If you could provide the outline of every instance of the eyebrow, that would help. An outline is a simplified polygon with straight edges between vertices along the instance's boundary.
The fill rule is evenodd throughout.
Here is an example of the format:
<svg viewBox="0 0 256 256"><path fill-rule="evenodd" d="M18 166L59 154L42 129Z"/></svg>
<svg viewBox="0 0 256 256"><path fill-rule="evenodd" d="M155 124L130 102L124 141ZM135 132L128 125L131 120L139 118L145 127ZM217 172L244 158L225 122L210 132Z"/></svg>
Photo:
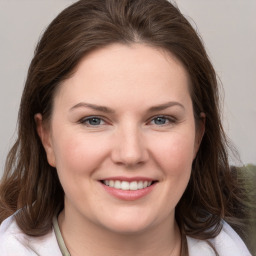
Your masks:
<svg viewBox="0 0 256 256"><path fill-rule="evenodd" d="M109 107L92 104L90 103L81 102L73 106L70 110L71 111L75 110L75 109L83 107L84 108L89 108L98 111L106 113L115 113L115 111ZM186 108L181 104L181 103L173 101L165 103L159 105L153 106L148 109L147 112L154 112L161 111L173 106L178 106L184 109Z"/></svg>
<svg viewBox="0 0 256 256"><path fill-rule="evenodd" d="M92 109L98 111L106 113L112 113L116 112L112 109L105 106L102 106L88 103L82 102L79 103L73 106L70 110L70 111L74 111L72 110L83 107Z"/></svg>
<svg viewBox="0 0 256 256"><path fill-rule="evenodd" d="M150 107L148 111L149 112L155 112L164 110L170 107L177 106L181 107L182 109L186 109L185 108L181 103L173 101L169 102L162 104Z"/></svg>

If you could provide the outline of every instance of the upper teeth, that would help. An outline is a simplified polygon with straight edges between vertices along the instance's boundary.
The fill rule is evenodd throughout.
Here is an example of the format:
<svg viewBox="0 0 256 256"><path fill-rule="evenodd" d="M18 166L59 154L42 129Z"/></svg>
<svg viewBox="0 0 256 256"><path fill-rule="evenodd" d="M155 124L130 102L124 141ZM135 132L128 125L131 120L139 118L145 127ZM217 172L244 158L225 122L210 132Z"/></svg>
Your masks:
<svg viewBox="0 0 256 256"><path fill-rule="evenodd" d="M108 186L111 187L118 189L127 190L137 190L145 188L151 185L152 183L152 181L132 181L132 182L116 180L104 180L103 183Z"/></svg>

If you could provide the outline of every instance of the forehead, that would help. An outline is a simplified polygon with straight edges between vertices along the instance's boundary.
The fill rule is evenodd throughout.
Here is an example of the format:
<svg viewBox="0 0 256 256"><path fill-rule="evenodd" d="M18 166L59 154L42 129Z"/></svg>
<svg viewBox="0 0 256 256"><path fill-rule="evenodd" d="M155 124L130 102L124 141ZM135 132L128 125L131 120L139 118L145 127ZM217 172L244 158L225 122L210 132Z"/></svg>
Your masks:
<svg viewBox="0 0 256 256"><path fill-rule="evenodd" d="M61 97L76 98L89 98L92 100L108 100L108 98L130 99L137 98L141 100L138 96L147 96L149 100L155 97L166 98L166 96L176 93L181 95L189 93L189 77L186 70L180 61L168 51L142 44L134 44L128 45L114 44L91 52L82 59L77 66L73 74L69 79L65 80L61 86L57 97Z"/></svg>

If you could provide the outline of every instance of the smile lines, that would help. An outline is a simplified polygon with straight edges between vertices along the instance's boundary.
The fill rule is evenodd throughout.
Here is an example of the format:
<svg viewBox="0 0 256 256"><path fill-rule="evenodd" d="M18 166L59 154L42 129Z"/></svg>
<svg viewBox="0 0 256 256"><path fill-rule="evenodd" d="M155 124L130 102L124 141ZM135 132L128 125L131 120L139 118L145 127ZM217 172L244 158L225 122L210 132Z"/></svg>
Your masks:
<svg viewBox="0 0 256 256"><path fill-rule="evenodd" d="M143 189L152 185L153 181L132 181L132 182L116 180L103 180L102 183L108 186L116 189L125 190L138 190Z"/></svg>

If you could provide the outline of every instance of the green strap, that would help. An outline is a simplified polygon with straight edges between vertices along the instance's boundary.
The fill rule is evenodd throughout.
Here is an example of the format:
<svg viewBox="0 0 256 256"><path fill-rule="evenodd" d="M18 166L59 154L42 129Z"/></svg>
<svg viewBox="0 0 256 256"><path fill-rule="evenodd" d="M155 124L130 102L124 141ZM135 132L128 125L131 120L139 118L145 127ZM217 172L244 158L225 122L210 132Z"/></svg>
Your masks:
<svg viewBox="0 0 256 256"><path fill-rule="evenodd" d="M54 216L53 221L53 226L57 241L60 249L63 256L71 256L66 246L61 233L60 230L58 223L57 218L58 217Z"/></svg>

